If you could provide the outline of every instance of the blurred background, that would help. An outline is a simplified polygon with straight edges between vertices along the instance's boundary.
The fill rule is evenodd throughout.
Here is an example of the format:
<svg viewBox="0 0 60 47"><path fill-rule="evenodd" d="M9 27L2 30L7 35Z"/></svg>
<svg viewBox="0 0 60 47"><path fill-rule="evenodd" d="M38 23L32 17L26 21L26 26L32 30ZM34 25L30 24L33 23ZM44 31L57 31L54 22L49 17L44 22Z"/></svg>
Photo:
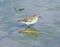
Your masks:
<svg viewBox="0 0 60 47"><path fill-rule="evenodd" d="M0 47L60 47L60 0L0 0ZM29 30L28 29L28 27L26 30L26 26L27 25L19 23L18 20L19 19L20 19L33 16L36 12L39 16L43 17L40 19L39 18L36 24L35 22L34 26L33 24L31 29L30 27ZM30 33L32 34L28 35L30 34L28 33L23 34L25 33L18 33L22 30L25 31L27 30L27 31L34 31L33 35L31 32ZM38 36L37 37L33 36L36 34L38 34Z"/></svg>

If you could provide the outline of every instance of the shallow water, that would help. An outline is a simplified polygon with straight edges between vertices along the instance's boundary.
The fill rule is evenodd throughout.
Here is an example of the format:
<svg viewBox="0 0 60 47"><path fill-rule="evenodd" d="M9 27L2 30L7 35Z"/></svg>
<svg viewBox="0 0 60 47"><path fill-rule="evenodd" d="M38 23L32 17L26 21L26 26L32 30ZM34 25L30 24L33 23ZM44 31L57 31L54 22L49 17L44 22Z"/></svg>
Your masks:
<svg viewBox="0 0 60 47"><path fill-rule="evenodd" d="M27 1L23 0L0 0L0 47L60 47L60 0L25 0ZM36 12L39 16L43 17L37 21L38 22L31 26L32 29L34 29L34 31L37 30L35 33L39 34L38 35L37 37L33 36L36 34L32 33L34 34L32 36L30 31L30 35L25 33L26 34L22 33L19 33L19 31L23 30L27 27L26 26L25 24L22 24L17 21L18 19L22 19L28 17L30 17L35 14ZM19 8L24 8L24 10L22 11L18 11ZM16 9L17 10L14 9L15 7Z"/></svg>

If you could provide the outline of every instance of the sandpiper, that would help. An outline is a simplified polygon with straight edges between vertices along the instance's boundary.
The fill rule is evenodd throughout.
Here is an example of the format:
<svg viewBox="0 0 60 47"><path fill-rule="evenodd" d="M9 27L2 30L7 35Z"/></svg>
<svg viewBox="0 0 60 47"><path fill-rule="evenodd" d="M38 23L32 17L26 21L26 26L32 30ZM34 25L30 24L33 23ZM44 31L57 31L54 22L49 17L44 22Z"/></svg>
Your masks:
<svg viewBox="0 0 60 47"><path fill-rule="evenodd" d="M32 24L36 23L38 19L40 16L39 16L36 14L31 17L20 20L18 20L18 22L27 24L27 25L29 28L31 23Z"/></svg>

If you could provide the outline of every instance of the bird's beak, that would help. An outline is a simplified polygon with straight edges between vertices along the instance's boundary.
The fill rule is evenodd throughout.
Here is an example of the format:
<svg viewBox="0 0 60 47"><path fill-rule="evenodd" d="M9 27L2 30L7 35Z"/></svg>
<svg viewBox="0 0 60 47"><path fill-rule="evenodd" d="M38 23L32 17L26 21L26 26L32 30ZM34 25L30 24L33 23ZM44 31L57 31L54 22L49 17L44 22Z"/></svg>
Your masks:
<svg viewBox="0 0 60 47"><path fill-rule="evenodd" d="M40 15L39 18L42 18Z"/></svg>

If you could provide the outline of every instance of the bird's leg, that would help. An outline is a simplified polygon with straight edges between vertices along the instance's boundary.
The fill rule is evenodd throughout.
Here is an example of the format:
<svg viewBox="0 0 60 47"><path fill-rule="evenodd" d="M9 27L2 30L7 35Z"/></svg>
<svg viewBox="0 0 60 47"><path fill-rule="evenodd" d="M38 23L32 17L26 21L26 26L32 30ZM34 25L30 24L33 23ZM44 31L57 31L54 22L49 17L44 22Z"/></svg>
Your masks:
<svg viewBox="0 0 60 47"><path fill-rule="evenodd" d="M27 27L30 28L30 25Z"/></svg>
<svg viewBox="0 0 60 47"><path fill-rule="evenodd" d="M27 28L30 28L30 25L28 23Z"/></svg>

